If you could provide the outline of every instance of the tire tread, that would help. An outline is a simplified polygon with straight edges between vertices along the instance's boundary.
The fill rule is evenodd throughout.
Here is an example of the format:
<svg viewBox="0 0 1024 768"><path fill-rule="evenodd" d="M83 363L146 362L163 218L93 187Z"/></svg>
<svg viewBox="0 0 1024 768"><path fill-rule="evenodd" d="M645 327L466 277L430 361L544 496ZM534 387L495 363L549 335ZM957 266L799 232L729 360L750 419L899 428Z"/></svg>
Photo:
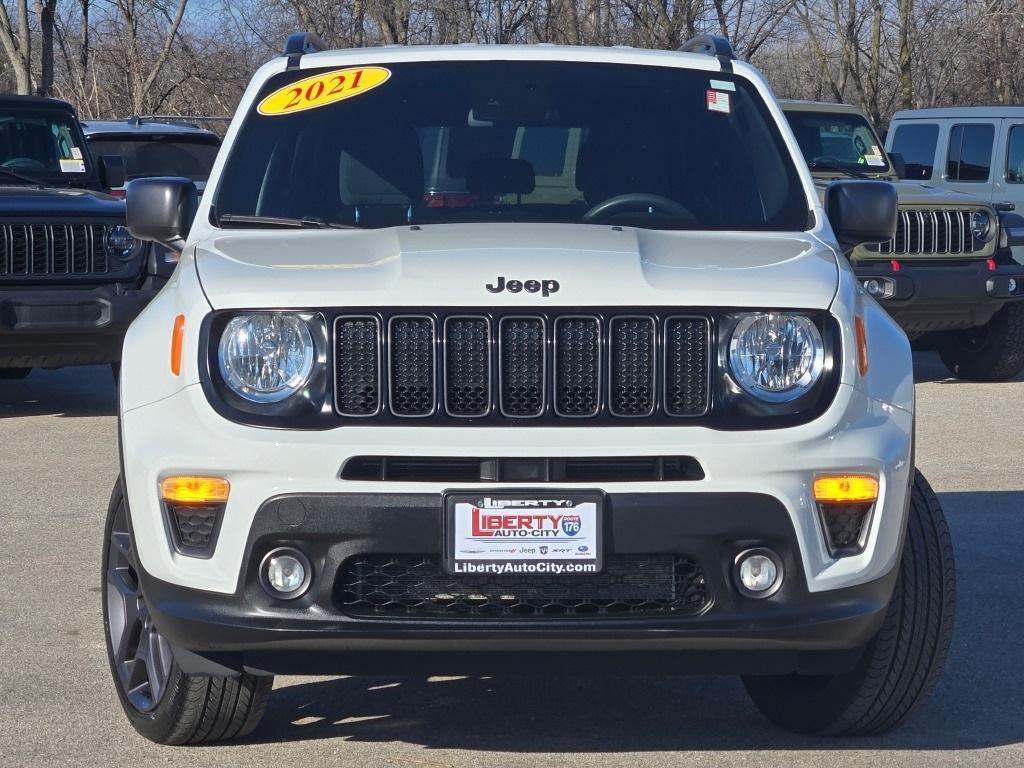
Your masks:
<svg viewBox="0 0 1024 768"><path fill-rule="evenodd" d="M824 686L815 697L799 691L797 675L743 679L756 704L769 719L783 727L798 732L837 736L877 735L900 725L928 699L940 677L952 638L956 600L955 560L950 533L938 499L924 477L917 471L912 488L906 535L896 586L882 626L875 638L868 644L858 665L852 672L823 679Z"/></svg>

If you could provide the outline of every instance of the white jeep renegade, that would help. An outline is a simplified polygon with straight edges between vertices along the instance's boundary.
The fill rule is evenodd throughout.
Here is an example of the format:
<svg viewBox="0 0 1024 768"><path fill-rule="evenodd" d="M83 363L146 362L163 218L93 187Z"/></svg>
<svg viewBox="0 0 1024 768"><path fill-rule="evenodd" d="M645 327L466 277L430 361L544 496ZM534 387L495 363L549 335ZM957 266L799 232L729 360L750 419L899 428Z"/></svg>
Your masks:
<svg viewBox="0 0 1024 768"><path fill-rule="evenodd" d="M955 586L951 542L937 499L914 467L914 389L908 340L879 305L864 294L842 253L894 235L897 196L884 181L837 181L820 201L797 144L766 82L719 38L697 38L678 52L596 48L462 46L325 51L301 34L257 74L242 99L200 204L187 179L143 179L128 186L128 222L134 234L181 252L173 279L130 328L124 347L120 400L122 474L110 502L103 557L104 615L113 679L132 725L154 742L191 743L246 735L263 715L275 673L502 673L553 669L591 675L606 669L739 672L759 709L780 726L809 733L872 734L900 724L928 695L941 671L952 631Z"/></svg>

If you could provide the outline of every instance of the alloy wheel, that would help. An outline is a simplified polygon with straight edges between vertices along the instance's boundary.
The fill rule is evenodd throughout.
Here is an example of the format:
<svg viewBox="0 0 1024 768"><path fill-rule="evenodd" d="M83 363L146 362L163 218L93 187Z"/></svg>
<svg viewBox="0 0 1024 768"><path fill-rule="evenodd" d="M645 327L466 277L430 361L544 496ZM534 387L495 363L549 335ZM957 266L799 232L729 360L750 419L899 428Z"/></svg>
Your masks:
<svg viewBox="0 0 1024 768"><path fill-rule="evenodd" d="M173 663L173 653L170 645L154 626L139 584L137 562L124 504L118 507L111 529L106 566L106 592L107 626L113 662L118 682L130 703L140 712L150 712L158 705L166 689Z"/></svg>

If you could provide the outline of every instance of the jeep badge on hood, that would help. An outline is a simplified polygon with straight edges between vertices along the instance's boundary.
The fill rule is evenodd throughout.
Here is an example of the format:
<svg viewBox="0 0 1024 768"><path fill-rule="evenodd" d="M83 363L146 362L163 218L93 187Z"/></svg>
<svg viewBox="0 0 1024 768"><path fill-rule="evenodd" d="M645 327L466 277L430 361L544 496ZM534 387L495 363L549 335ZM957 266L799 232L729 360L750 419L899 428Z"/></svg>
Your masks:
<svg viewBox="0 0 1024 768"><path fill-rule="evenodd" d="M518 281L520 280L508 280L503 276L498 276L494 284L486 284L486 289L492 293L499 293L506 290L511 293L518 293L525 289L529 293L541 292L542 296L546 297L560 290L560 284L554 279Z"/></svg>

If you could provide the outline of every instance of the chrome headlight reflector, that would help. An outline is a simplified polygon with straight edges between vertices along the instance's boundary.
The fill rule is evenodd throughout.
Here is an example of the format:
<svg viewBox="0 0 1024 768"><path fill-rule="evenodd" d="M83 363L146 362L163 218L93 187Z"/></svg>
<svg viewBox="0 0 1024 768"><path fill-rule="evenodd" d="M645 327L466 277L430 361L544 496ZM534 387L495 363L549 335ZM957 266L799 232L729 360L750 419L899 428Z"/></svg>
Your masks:
<svg viewBox="0 0 1024 768"><path fill-rule="evenodd" d="M743 315L733 331L729 345L729 367L737 383L745 392L762 401L773 403L783 403L792 401L807 393L820 378L824 369L824 346L821 334L812 320L807 316L794 313L768 312Z"/></svg>
<svg viewBox="0 0 1024 768"><path fill-rule="evenodd" d="M986 210L975 210L971 216L971 227L973 236L978 240L983 242L987 242L991 239L994 232L994 228L992 218Z"/></svg>
<svg viewBox="0 0 1024 768"><path fill-rule="evenodd" d="M248 401L256 403L275 403L283 401L301 391L310 379L316 357L312 335L306 322L297 314L281 312L262 312L235 316L225 327L219 342L218 357L221 376L231 391Z"/></svg>

